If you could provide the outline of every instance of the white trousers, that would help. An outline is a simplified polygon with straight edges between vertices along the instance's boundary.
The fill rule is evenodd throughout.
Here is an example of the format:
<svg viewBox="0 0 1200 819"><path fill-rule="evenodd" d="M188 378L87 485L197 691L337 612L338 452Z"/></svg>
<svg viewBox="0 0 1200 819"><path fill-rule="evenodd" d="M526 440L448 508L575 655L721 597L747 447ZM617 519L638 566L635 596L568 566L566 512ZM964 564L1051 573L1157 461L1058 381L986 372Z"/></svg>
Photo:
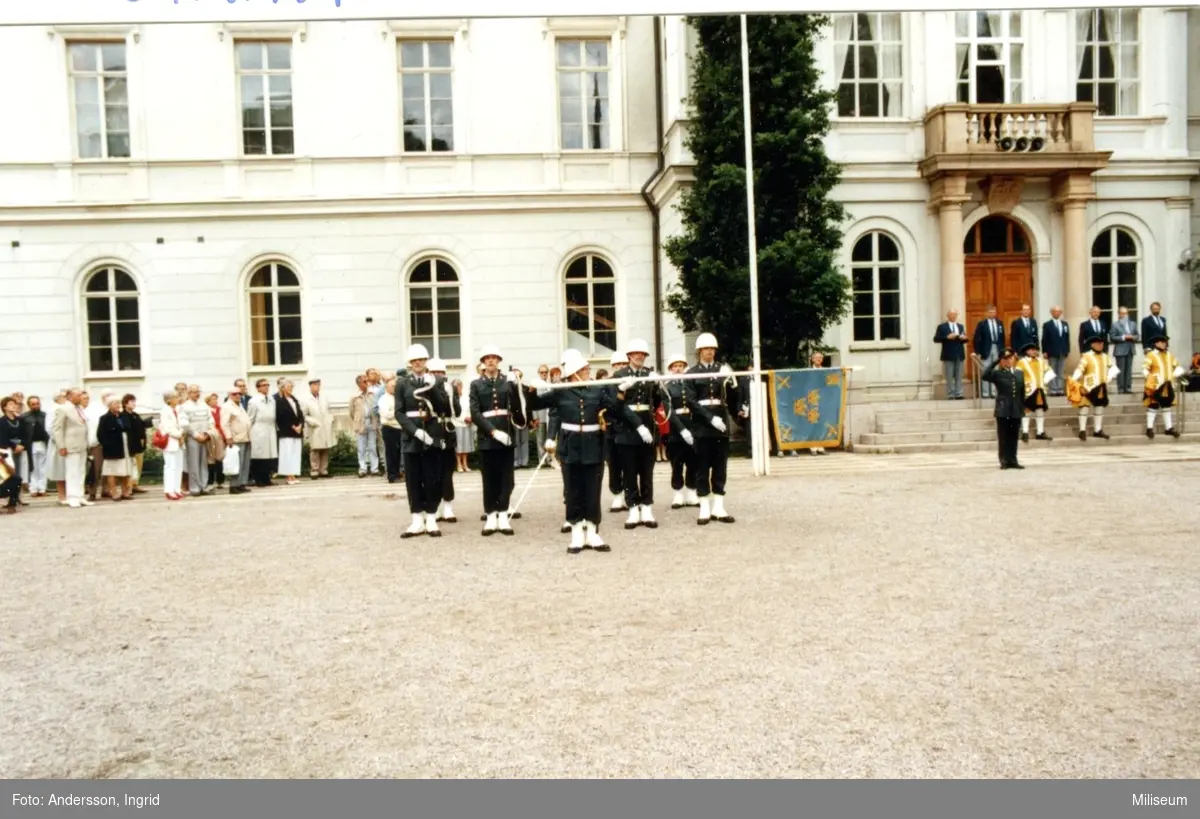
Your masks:
<svg viewBox="0 0 1200 819"><path fill-rule="evenodd" d="M164 494L181 494L184 450L163 451L163 486Z"/></svg>
<svg viewBox="0 0 1200 819"><path fill-rule="evenodd" d="M64 458L64 469L66 488L66 498L68 502L83 500L87 465L87 452L78 452L76 453L68 453Z"/></svg>
<svg viewBox="0 0 1200 819"><path fill-rule="evenodd" d="M29 457L31 472L28 476L29 492L34 493L40 493L45 492L47 487L46 468L48 449L46 442L34 442Z"/></svg>

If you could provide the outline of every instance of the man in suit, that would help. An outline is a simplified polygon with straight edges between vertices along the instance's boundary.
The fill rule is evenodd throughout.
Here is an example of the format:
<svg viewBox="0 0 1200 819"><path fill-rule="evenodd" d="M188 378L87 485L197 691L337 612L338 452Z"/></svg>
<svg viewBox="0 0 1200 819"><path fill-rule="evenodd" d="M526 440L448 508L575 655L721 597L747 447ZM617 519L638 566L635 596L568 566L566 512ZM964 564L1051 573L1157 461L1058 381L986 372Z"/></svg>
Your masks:
<svg viewBox="0 0 1200 819"><path fill-rule="evenodd" d="M1015 352L1010 348L1005 348L998 362L992 363L981 377L996 386L996 400L994 414L997 426L998 452L1001 469L1024 469L1017 461L1018 436L1024 411L1025 386L1023 372L1014 366Z"/></svg>
<svg viewBox="0 0 1200 819"><path fill-rule="evenodd" d="M1101 316L1101 309L1094 304L1090 311L1090 318L1080 324L1078 338L1079 351L1081 355L1087 352L1090 348L1090 339L1094 336L1099 336L1104 344L1102 352L1108 352L1108 328L1104 326Z"/></svg>
<svg viewBox="0 0 1200 819"><path fill-rule="evenodd" d="M1024 349L1026 345L1032 344L1040 346L1038 334L1038 327L1036 321L1032 316L1032 307L1028 304L1023 304L1021 308L1021 316L1012 322L1009 335L1009 342L1014 350Z"/></svg>
<svg viewBox="0 0 1200 819"><path fill-rule="evenodd" d="M1141 326L1141 335L1144 353L1149 353L1152 349L1151 340L1158 335L1167 336L1166 319L1161 316L1161 303L1155 302L1150 305L1150 314L1142 319Z"/></svg>
<svg viewBox="0 0 1200 819"><path fill-rule="evenodd" d="M973 350L980 358L985 369L997 361L1005 344L1005 329L997 317L997 310L995 305L988 305L986 311L986 317L979 322L975 329L972 342ZM995 391L994 385L989 382L981 384L982 397L989 398L994 397Z"/></svg>
<svg viewBox="0 0 1200 819"><path fill-rule="evenodd" d="M1134 323L1129 317L1128 307L1120 306L1119 311L1119 318L1113 325L1109 335L1109 339L1113 345L1112 353L1120 370L1118 377L1118 389L1120 394L1132 394L1132 364L1136 343L1139 339Z"/></svg>
<svg viewBox="0 0 1200 819"><path fill-rule="evenodd" d="M960 400L964 398L962 390L962 378L965 355L965 343L967 339L963 325L957 323L957 310L949 310L947 314L947 322L938 326L933 341L942 345L941 358L947 390L946 400Z"/></svg>
<svg viewBox="0 0 1200 819"><path fill-rule="evenodd" d="M93 505L93 501L84 497L84 484L86 472L88 449L88 419L82 406L83 392L77 388L72 388L67 395L68 407L55 414L52 430L53 442L64 462L64 471L66 487L66 505L75 508Z"/></svg>
<svg viewBox="0 0 1200 819"><path fill-rule="evenodd" d="M1042 326L1043 350L1055 375L1050 384L1049 396L1064 396L1065 392L1064 372L1070 352L1070 336L1068 324L1062 320L1062 308L1056 305L1051 308L1051 318Z"/></svg>

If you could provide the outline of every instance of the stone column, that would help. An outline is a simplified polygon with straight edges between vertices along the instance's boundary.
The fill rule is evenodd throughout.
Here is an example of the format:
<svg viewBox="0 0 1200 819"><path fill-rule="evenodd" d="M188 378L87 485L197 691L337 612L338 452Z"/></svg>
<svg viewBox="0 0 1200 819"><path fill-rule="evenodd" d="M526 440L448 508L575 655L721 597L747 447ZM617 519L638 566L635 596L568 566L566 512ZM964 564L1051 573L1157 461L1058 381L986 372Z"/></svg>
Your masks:
<svg viewBox="0 0 1200 819"><path fill-rule="evenodd" d="M1072 352L1067 362L1072 368L1079 357L1076 338L1080 324L1088 318L1091 305L1089 267L1089 251L1086 241L1086 203L1095 197L1094 181L1090 173L1070 173L1054 178L1052 199L1061 210L1063 218L1063 318L1067 321L1072 333Z"/></svg>
<svg viewBox="0 0 1200 819"><path fill-rule="evenodd" d="M945 321L945 313L952 309L958 311L961 321L965 322L965 281L963 243L963 222L962 205L971 198L966 191L966 174L943 174L932 181L930 208L938 213L940 241L940 278L941 300L939 313L935 318L935 322ZM945 397L945 382L940 367L936 363L932 378L933 396L940 399ZM937 361L937 356L931 356L931 360Z"/></svg>

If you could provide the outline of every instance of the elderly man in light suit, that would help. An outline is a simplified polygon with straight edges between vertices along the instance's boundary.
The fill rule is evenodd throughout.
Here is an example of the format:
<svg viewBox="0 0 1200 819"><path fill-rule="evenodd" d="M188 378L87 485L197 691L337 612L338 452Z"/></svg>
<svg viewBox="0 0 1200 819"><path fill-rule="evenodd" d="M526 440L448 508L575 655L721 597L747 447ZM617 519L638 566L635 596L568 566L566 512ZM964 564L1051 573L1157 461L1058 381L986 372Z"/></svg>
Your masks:
<svg viewBox="0 0 1200 819"><path fill-rule="evenodd" d="M330 449L336 441L333 432L333 415L327 399L321 392L321 379L315 378L309 380L310 396L304 405L303 412L310 449L310 479L329 478Z"/></svg>
<svg viewBox="0 0 1200 819"><path fill-rule="evenodd" d="M68 391L66 407L55 414L52 429L53 444L64 461L64 474L66 486L66 500L59 503L75 508L93 505L92 501L84 497L84 491L89 443L88 418L81 405L83 394L79 388L73 388Z"/></svg>
<svg viewBox="0 0 1200 819"><path fill-rule="evenodd" d="M1134 322L1129 316L1128 307L1120 306L1118 319L1110 329L1109 339L1113 346L1111 352L1114 357L1120 372L1117 378L1117 385L1120 394L1132 394L1132 379L1133 359L1140 336Z"/></svg>

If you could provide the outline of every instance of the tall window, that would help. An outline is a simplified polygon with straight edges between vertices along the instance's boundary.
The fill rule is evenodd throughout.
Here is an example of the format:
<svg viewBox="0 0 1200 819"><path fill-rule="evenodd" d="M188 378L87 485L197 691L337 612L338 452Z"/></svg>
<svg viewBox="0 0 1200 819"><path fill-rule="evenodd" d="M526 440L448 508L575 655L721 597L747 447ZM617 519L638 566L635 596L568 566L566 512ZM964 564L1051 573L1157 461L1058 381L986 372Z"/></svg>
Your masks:
<svg viewBox="0 0 1200 819"><path fill-rule="evenodd" d="M852 249L851 270L853 301L853 341L858 342L901 340L901 284L902 262L898 244L891 236L879 231L871 231L859 238Z"/></svg>
<svg viewBox="0 0 1200 819"><path fill-rule="evenodd" d="M609 103L610 99L609 84L610 76L609 55L610 45L608 41L576 40L558 40L557 45L557 62L561 147L565 150L589 149L594 150L606 150L610 148Z"/></svg>
<svg viewBox="0 0 1200 819"><path fill-rule="evenodd" d="M1117 315L1118 307L1123 306L1128 307L1131 320L1137 320L1138 306L1138 279L1140 260L1139 248L1133 234L1124 228L1115 227L1105 229L1094 240L1091 250L1092 290L1092 303L1101 308L1103 321L1110 326Z"/></svg>
<svg viewBox="0 0 1200 819"><path fill-rule="evenodd" d="M961 11L955 13L957 83L957 102L992 104L1019 103L1023 102L1023 46L1021 11Z"/></svg>
<svg viewBox="0 0 1200 819"><path fill-rule="evenodd" d="M291 73L291 44L287 42L240 42L236 46L242 120L242 141L244 155L292 155L294 151L293 103Z"/></svg>
<svg viewBox="0 0 1200 819"><path fill-rule="evenodd" d="M459 277L454 268L443 259L429 259L419 263L411 272L408 279L408 297L410 321L410 344L422 343L433 356L451 360L461 359L462 355Z"/></svg>
<svg viewBox="0 0 1200 819"><path fill-rule="evenodd" d="M295 272L282 263L272 262L259 266L250 277L248 290L251 351L251 363L253 367L296 366L303 364L303 354L300 283Z"/></svg>
<svg viewBox="0 0 1200 819"><path fill-rule="evenodd" d="M567 346L578 350L588 357L607 356L616 351L617 344L615 278L611 266L599 256L588 254L574 259L567 267L565 277L565 293L567 332Z"/></svg>
<svg viewBox="0 0 1200 819"><path fill-rule="evenodd" d="M1096 9L1075 11L1077 84L1076 101L1096 103L1098 116L1135 115L1139 113L1138 51L1139 35L1139 9Z"/></svg>
<svg viewBox="0 0 1200 819"><path fill-rule="evenodd" d="M88 369L93 373L141 370L139 309L139 296L136 283L129 273L116 267L104 267L95 271L85 280L84 293L87 333Z"/></svg>
<svg viewBox="0 0 1200 819"><path fill-rule="evenodd" d="M902 66L901 17L900 13L833 14L835 63L839 78L838 93L838 116L843 117L901 117L903 74Z"/></svg>
<svg viewBox="0 0 1200 819"><path fill-rule="evenodd" d="M404 137L404 151L409 152L453 152L452 67L452 43L448 41L412 42L398 43L401 80L401 97Z"/></svg>
<svg viewBox="0 0 1200 819"><path fill-rule="evenodd" d="M125 43L108 42L104 43L73 43L69 45L70 69L74 109L77 151L79 159L126 158L131 157L130 128L126 51Z"/></svg>

